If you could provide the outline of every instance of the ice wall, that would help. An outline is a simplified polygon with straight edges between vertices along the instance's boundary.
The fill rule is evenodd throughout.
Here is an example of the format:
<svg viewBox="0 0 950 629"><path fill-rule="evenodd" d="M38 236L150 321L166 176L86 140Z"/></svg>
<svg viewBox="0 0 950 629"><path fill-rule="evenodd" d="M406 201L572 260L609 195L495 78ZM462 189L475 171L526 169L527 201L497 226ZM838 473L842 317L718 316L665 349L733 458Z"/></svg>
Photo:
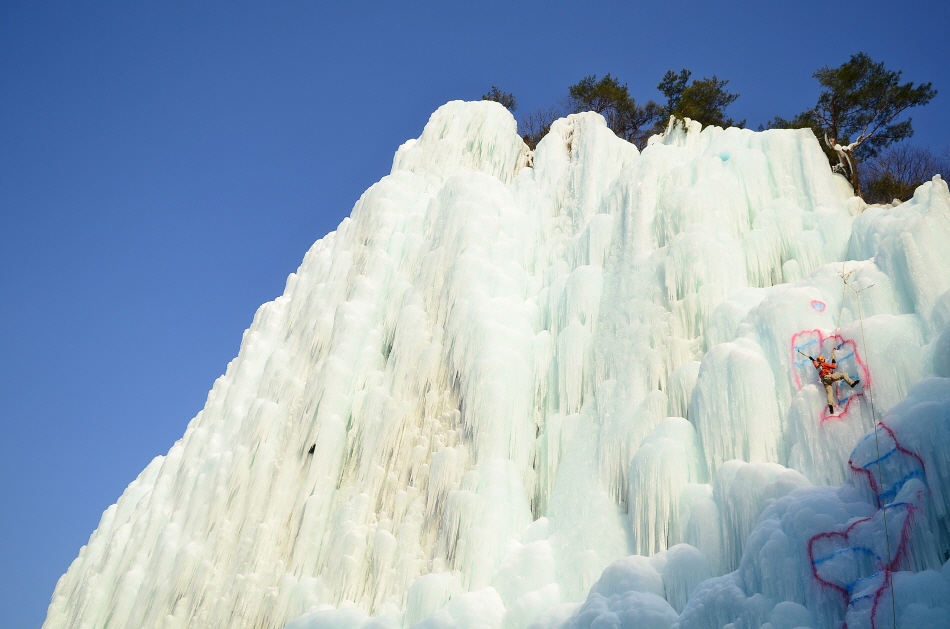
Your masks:
<svg viewBox="0 0 950 629"><path fill-rule="evenodd" d="M420 137L399 147L391 174L366 191L340 228L315 244L278 299L261 307L234 360L181 440L148 466L104 517L54 592L45 628L180 627L352 627L499 628L591 626L710 627L881 626L889 591L916 590L897 604L903 621L923 627L950 607L950 568L939 569L950 546L950 441L927 438L950 432L945 378L950 377L950 193L938 177L900 207L866 207L829 167L811 132L705 128L689 121L672 126L642 151L614 136L597 113L559 119L533 153L520 141L511 115L498 104L453 102L435 112ZM804 353L832 351L860 385L839 387L833 413ZM885 518L897 536L879 547ZM876 552L858 561L855 547Z"/></svg>

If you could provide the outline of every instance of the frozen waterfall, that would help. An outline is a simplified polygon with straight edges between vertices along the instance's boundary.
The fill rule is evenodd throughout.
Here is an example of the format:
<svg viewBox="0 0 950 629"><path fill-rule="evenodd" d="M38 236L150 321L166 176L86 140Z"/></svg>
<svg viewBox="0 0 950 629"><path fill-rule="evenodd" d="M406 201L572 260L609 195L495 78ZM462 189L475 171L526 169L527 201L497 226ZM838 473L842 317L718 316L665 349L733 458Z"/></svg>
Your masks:
<svg viewBox="0 0 950 629"><path fill-rule="evenodd" d="M434 113L421 136L398 148L391 174L367 190L337 230L314 244L278 299L260 307L236 357L210 391L206 404L165 457L157 457L103 515L98 527L56 587L44 629L403 629L560 629L588 627L709 629L880 628L950 627L950 192L939 176L899 207L864 206L826 160L812 132L704 128L690 121L672 126L642 151L614 136L597 113L576 114L556 122L533 153L520 141L512 115L495 102L451 102ZM859 386L836 385L833 413L807 357L832 351Z"/></svg>

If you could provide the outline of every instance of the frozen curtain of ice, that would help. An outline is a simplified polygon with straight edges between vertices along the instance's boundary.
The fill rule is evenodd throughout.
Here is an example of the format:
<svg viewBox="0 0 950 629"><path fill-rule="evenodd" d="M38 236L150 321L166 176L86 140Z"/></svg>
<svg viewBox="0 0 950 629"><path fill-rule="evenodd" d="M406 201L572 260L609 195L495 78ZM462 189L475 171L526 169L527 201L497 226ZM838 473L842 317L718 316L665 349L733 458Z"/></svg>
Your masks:
<svg viewBox="0 0 950 629"><path fill-rule="evenodd" d="M148 466L110 509L56 588L44 628L391 628L460 629L810 627L946 627L950 611L950 353L950 193L938 177L900 207L866 207L832 171L810 131L753 131L678 124L640 153L591 112L558 120L533 153L521 142L512 116L498 104L452 102L435 111L421 136L398 148L391 174L367 190L338 229L313 245L281 297L260 307L234 359L179 442ZM859 385L829 414L823 387L795 349L829 352L833 345Z"/></svg>

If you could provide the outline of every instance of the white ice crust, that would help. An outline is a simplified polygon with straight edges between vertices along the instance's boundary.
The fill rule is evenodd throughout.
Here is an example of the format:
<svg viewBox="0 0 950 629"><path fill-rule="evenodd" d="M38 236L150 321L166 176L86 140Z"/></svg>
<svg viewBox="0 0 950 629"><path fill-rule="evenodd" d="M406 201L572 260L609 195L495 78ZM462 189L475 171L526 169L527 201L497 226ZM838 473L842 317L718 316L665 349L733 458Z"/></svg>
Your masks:
<svg viewBox="0 0 950 629"><path fill-rule="evenodd" d="M938 176L900 207L866 207L833 172L810 130L723 130L687 121L652 139L643 152L613 135L597 113L576 114L557 121L533 153L521 142L512 116L496 102L452 102L435 111L420 138L399 147L391 174L367 190L338 229L313 245L281 297L260 307L235 357L180 441L146 468L111 508L57 585L44 628L492 629L623 628L665 629L891 627L950 627L950 374L950 192ZM796 340L818 338L852 348L863 383L837 416L827 416L825 391L794 350Z"/></svg>

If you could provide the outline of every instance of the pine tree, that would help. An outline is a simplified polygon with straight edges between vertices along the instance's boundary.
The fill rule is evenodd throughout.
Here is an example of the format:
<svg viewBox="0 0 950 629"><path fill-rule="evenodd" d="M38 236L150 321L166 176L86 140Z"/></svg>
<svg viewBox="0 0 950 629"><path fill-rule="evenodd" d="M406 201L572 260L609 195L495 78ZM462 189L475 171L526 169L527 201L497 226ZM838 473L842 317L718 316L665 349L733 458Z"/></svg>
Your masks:
<svg viewBox="0 0 950 629"><path fill-rule="evenodd" d="M688 83L692 72L684 68L678 73L667 71L657 88L668 100L663 112L663 124L671 117L679 119L688 118L698 121L704 126L713 125L723 127L744 126L746 120L736 121L726 116L725 111L740 95L728 92L725 88L729 81L720 79L715 75Z"/></svg>
<svg viewBox="0 0 950 629"><path fill-rule="evenodd" d="M789 120L777 117L768 124L768 128L810 128L822 139L835 169L847 177L858 196L862 195L861 180L858 167L859 161L872 158L889 145L913 135L912 120L896 121L907 109L928 103L937 94L929 82L915 87L912 82L900 84L901 71L887 70L883 63L875 62L863 52L851 56L850 60L836 68L823 67L813 74L823 88L814 109L801 113Z"/></svg>
<svg viewBox="0 0 950 629"><path fill-rule="evenodd" d="M482 100L486 100L498 102L508 109L512 114L517 108L517 103L513 93L503 92L496 86L493 85L487 94L482 95Z"/></svg>
<svg viewBox="0 0 950 629"><path fill-rule="evenodd" d="M652 101L648 101L644 106L638 105L630 94L626 84L622 84L608 73L598 81L596 75L587 76L576 84L569 87L569 98L573 112L594 111L603 115L609 127L617 136L637 144L641 149L645 143L647 135L644 131L650 128L660 115L660 107Z"/></svg>

